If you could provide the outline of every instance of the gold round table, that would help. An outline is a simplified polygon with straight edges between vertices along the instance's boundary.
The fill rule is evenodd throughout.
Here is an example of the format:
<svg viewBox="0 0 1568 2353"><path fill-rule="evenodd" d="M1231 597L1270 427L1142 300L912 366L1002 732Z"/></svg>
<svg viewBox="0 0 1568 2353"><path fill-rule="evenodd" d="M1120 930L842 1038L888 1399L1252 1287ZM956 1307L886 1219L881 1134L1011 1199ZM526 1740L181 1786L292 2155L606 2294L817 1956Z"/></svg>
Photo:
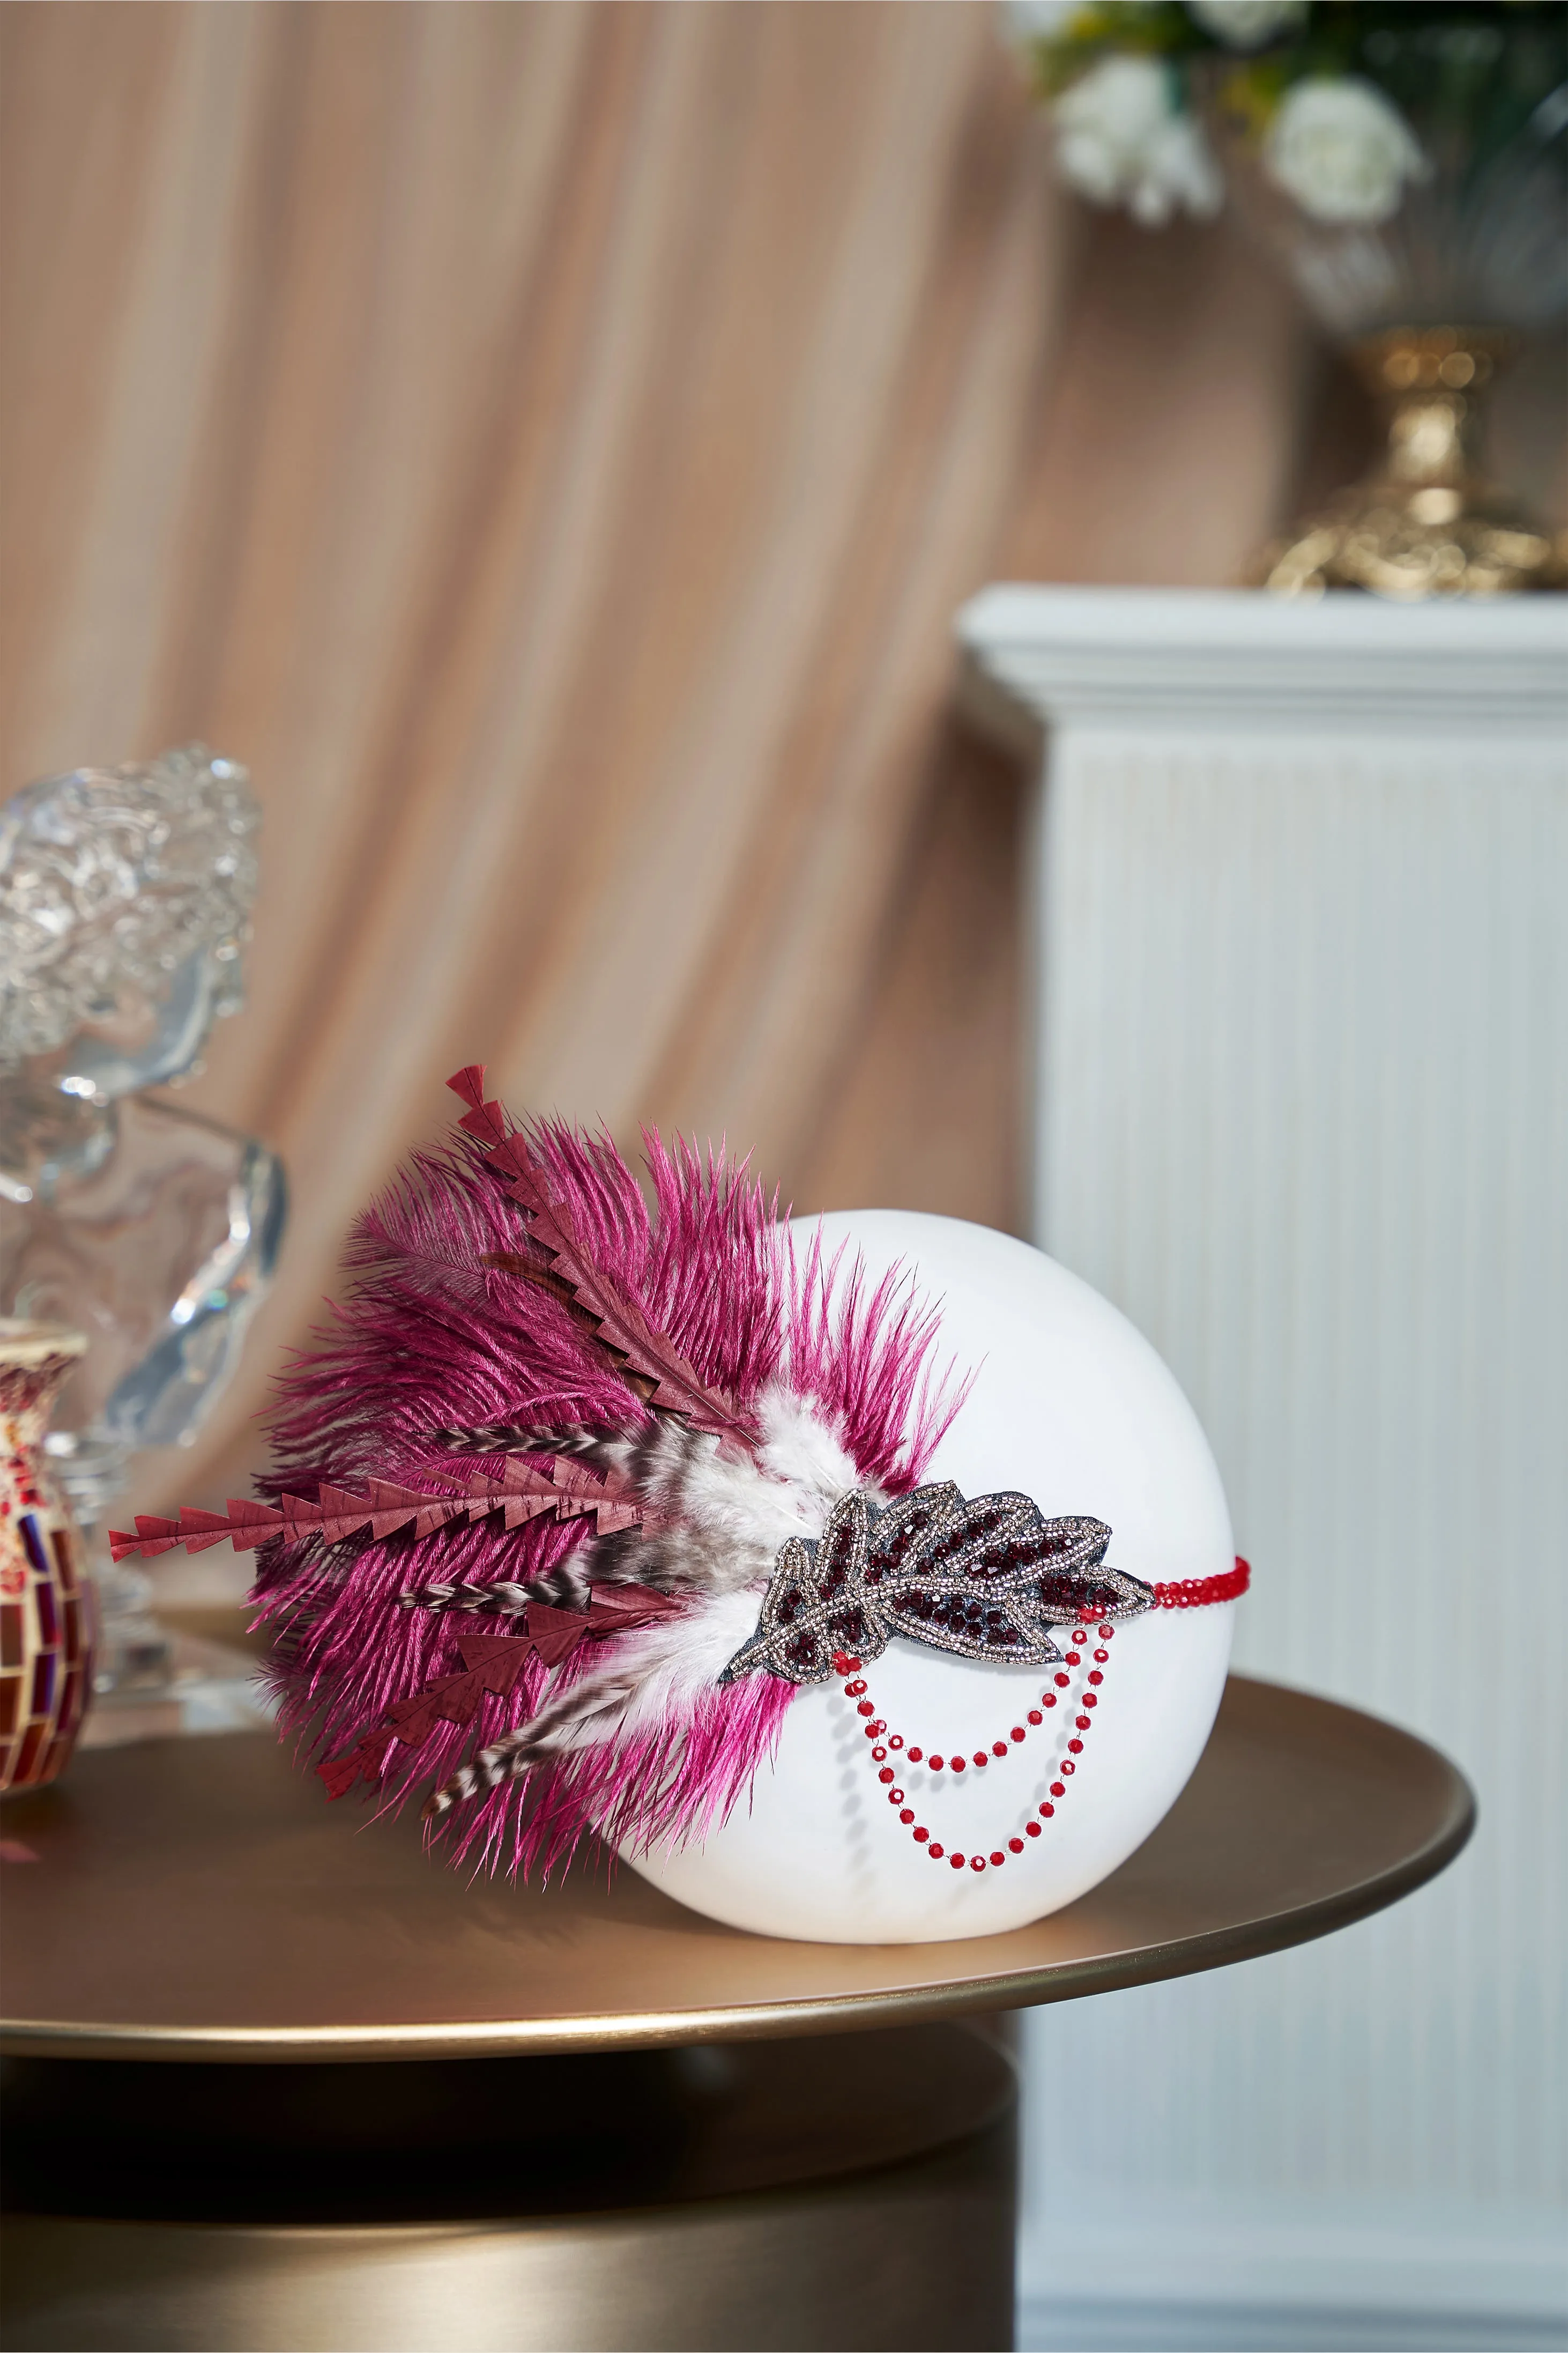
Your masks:
<svg viewBox="0 0 1568 2353"><path fill-rule="evenodd" d="M5 2345L51 2348L377 2348L1005 2347L1011 2342L1014 2081L994 2013L1217 1966L1317 1936L1393 1902L1438 1872L1468 1837L1474 1808L1462 1777L1429 1746L1366 1715L1237 1677L1189 1788L1144 1846L1099 1888L1058 1914L1005 1936L922 1946L854 1948L764 1939L728 1929L679 1907L634 1874L582 1867L542 1892L462 1877L423 1853L414 1823L352 1817L266 1736L169 1741L80 1756L63 1783L5 1806L4 2001L7 2062Z"/></svg>

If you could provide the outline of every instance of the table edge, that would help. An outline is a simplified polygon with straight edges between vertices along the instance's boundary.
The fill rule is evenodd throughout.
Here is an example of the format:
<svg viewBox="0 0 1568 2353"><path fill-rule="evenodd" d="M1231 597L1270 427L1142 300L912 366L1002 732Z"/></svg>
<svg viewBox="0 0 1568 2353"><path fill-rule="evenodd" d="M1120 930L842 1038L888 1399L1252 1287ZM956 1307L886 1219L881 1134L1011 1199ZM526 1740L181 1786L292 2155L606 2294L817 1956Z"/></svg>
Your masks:
<svg viewBox="0 0 1568 2353"><path fill-rule="evenodd" d="M1448 1816L1419 1849L1398 1862L1332 1894L1178 1940L938 1986L716 2008L503 2021L447 2021L389 2031L383 2026L234 2028L0 2020L0 2054L16 2057L145 2060L191 2063L365 2063L643 2049L693 2042L777 2039L929 2022L969 2013L1035 2007L1192 1974L1280 1951L1336 1931L1392 1905L1436 1877L1467 1845L1478 1819L1474 1792L1458 1767L1418 1736L1391 1725L1439 1763L1451 1784Z"/></svg>

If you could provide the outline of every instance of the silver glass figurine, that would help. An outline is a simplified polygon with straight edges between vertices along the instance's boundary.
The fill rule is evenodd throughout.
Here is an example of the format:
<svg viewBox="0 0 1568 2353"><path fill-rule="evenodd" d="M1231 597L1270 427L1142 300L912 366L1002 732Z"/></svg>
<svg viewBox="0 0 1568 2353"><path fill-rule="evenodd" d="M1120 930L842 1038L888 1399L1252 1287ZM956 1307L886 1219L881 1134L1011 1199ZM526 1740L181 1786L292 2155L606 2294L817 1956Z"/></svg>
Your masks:
<svg viewBox="0 0 1568 2353"><path fill-rule="evenodd" d="M132 1454L146 1447L189 1445L236 1365L247 1322L271 1280L287 1209L283 1167L268 1149L152 1092L194 1073L213 1022L243 1004L241 954L256 890L258 809L243 767L193 745L144 764L77 771L33 784L0 807L0 1314L66 1322L88 1334L90 1346L62 1394L47 1445L88 1538L99 1582L102 1622L98 1689L121 1696L167 1692L175 1671L170 1640L150 1613L151 1583L142 1573L110 1566L100 1532Z"/></svg>

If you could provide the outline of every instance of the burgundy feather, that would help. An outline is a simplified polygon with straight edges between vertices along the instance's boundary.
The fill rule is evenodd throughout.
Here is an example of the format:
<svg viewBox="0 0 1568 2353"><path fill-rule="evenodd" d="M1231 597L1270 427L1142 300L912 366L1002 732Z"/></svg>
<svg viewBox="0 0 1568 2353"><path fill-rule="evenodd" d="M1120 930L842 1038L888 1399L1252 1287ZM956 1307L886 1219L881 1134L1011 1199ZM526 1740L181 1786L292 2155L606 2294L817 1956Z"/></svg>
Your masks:
<svg viewBox="0 0 1568 2353"><path fill-rule="evenodd" d="M598 1534L635 1525L644 1514L621 1486L568 1459L552 1457L548 1472L510 1456L494 1477L471 1480L454 1496L418 1492L371 1477L363 1497L322 1481L313 1500L283 1492L275 1508L233 1498L225 1515L183 1507L178 1522L137 1514L137 1535L110 1530L109 1542L115 1561L135 1555L150 1557L179 1546L193 1553L228 1539L237 1550L253 1549L275 1535L334 1544L366 1534L375 1542L406 1529L417 1539L462 1518L473 1523L499 1511L509 1531L546 1514L563 1520L593 1518Z"/></svg>
<svg viewBox="0 0 1568 2353"><path fill-rule="evenodd" d="M624 1360L628 1369L650 1381L649 1404L689 1419L695 1427L721 1435L746 1435L751 1426L728 1398L704 1383L663 1332L656 1332L626 1284L608 1267L597 1264L578 1230L570 1198L553 1193L522 1132L510 1131L500 1104L483 1098L483 1065L474 1065L458 1073L447 1084L471 1105L459 1124L483 1143L487 1165L503 1179L508 1194L528 1213L529 1237L595 1324L602 1344Z"/></svg>

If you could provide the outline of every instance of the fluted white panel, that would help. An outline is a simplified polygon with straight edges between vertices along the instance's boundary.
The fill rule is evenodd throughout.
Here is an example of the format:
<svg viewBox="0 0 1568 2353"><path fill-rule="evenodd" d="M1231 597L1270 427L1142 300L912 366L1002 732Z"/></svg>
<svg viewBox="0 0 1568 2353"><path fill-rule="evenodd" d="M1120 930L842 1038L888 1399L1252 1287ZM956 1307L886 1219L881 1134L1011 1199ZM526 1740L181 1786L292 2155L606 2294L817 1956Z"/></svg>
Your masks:
<svg viewBox="0 0 1568 2353"><path fill-rule="evenodd" d="M1039 939L1037 1233L1047 1248L1118 1302L1168 1357L1210 1431L1256 1583L1240 1624L1237 1664L1373 1708L1438 1741L1477 1784L1481 1830L1446 1877L1387 1915L1299 1952L1204 1978L1041 2015L1036 2025L1035 2180L1065 2224L1123 2200L1152 2245L1165 2220L1220 2266L1317 2211L1334 2247L1382 2240L1436 2303L1476 2300L1489 2243L1499 2302L1540 2308L1546 2274L1519 2251L1568 2238L1568 2056L1563 1975L1568 1943L1568 1763L1563 1733L1568 1627L1568 614L1539 605L1419 616L1344 598L1308 611L1253 600L1000 591L971 608L964 633L992 680L1055 721L1033 879ZM1025 2271L1054 2276L1047 2224Z"/></svg>

